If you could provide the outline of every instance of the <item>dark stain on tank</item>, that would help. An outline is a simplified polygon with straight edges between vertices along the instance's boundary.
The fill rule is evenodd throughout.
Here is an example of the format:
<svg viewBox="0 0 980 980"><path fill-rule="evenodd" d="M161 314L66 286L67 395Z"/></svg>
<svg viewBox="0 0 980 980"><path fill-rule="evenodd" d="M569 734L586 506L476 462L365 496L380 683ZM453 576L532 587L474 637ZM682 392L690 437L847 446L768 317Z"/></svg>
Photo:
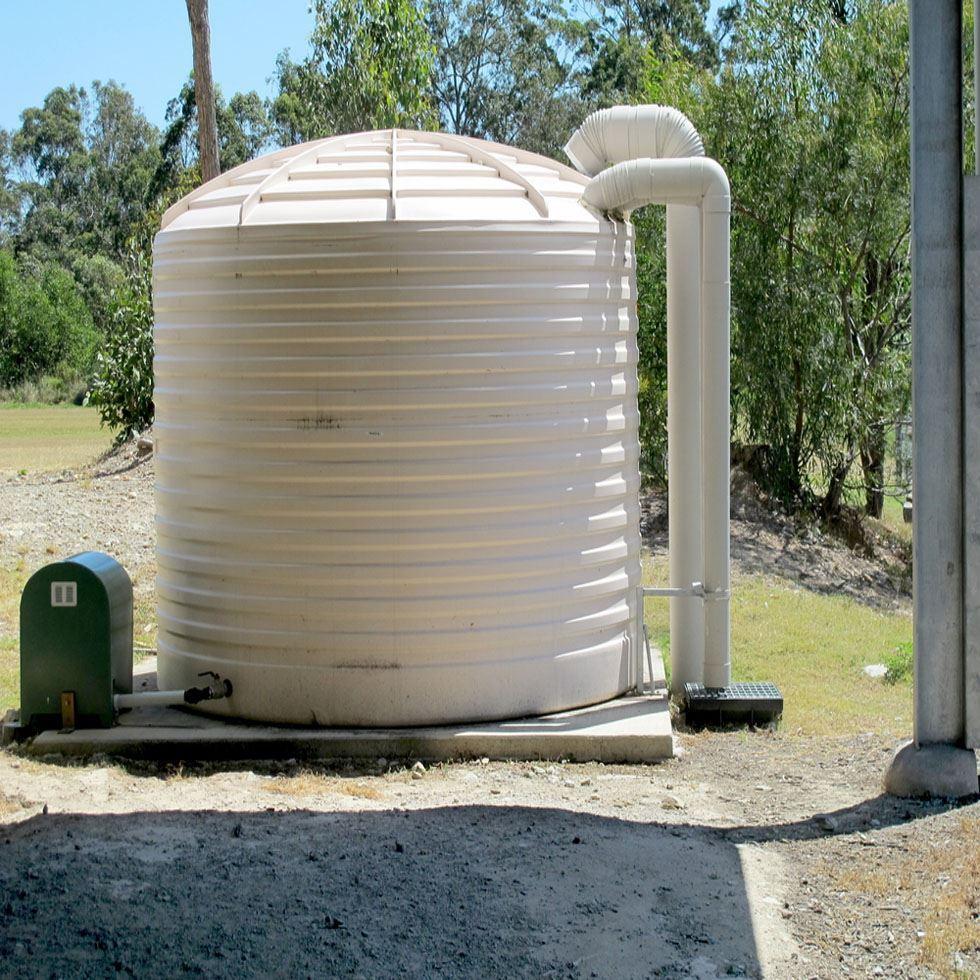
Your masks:
<svg viewBox="0 0 980 980"><path fill-rule="evenodd" d="M340 420L319 412L316 416L309 416L288 420L295 423L297 429L302 430L312 430L335 429L340 427Z"/></svg>

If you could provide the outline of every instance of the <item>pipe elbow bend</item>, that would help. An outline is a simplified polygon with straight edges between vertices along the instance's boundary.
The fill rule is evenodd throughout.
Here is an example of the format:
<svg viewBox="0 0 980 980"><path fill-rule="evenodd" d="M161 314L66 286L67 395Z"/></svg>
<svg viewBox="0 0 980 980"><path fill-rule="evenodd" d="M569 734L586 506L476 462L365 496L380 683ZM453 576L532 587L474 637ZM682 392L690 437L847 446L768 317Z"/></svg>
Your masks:
<svg viewBox="0 0 980 980"><path fill-rule="evenodd" d="M730 184L726 172L719 162L711 158L705 157L695 162L701 165L702 177L702 203L708 210L730 212Z"/></svg>
<svg viewBox="0 0 980 980"><path fill-rule="evenodd" d="M618 106L592 112L582 123L565 146L565 153L581 173L594 177L608 166L642 158L669 159L704 156L704 148L701 138L691 121L681 112L673 107L651 104L634 106Z"/></svg>
<svg viewBox="0 0 980 980"><path fill-rule="evenodd" d="M627 214L636 208L649 204L682 204L699 206L709 211L727 213L730 209L730 192L728 179L723 168L715 160L704 157L679 159L656 159L650 158L631 160L614 165L594 177L585 188L582 199L584 203L600 211Z"/></svg>

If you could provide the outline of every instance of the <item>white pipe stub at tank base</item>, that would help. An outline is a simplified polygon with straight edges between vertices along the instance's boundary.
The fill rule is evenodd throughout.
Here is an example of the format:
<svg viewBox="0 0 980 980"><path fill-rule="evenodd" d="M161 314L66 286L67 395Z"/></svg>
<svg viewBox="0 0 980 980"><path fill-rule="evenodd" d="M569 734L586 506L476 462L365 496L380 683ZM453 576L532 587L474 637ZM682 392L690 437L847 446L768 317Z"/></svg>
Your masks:
<svg viewBox="0 0 980 980"><path fill-rule="evenodd" d="M189 688L185 690L147 691L114 695L113 702L115 710L119 710L157 705L162 706L171 706L187 704L193 705L206 701L220 700L232 696L233 686L230 680L220 678L215 672L203 672L199 676L211 678L207 685Z"/></svg>
<svg viewBox="0 0 980 980"><path fill-rule="evenodd" d="M668 464L670 589L641 589L641 598L659 596L674 599L701 597L701 603L670 603L671 686L680 693L690 681L718 689L730 684L730 601L729 486L730 428L730 191L726 173L717 162L705 157L702 140L686 115L670 107L651 105L612 108L589 115L566 145L565 152L581 172L592 177L582 196L583 203L603 213L626 217L634 209L653 202L667 206Z"/></svg>

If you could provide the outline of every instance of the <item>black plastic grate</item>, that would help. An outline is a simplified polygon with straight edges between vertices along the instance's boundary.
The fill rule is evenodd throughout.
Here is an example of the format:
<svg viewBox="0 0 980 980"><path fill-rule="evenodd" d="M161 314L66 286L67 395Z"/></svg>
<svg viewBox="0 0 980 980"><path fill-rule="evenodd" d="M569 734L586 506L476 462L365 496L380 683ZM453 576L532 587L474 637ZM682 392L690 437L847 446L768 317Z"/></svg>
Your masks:
<svg viewBox="0 0 980 980"><path fill-rule="evenodd" d="M777 686L769 682L740 682L721 688L707 688L700 684L692 683L685 684L685 719L689 726L768 723L780 717L783 711L783 697Z"/></svg>

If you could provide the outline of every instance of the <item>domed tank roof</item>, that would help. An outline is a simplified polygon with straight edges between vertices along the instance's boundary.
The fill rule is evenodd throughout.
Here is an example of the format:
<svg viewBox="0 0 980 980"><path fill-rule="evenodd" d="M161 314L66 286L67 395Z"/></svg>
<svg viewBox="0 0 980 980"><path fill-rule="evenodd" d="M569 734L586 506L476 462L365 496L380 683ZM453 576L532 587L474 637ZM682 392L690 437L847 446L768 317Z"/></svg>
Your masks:
<svg viewBox="0 0 980 980"><path fill-rule="evenodd" d="M208 182L172 206L163 217L162 230L272 225L400 221L587 222L594 225L600 219L579 202L588 178L561 163L523 150L473 138L437 133L393 129L332 137L289 147L252 160Z"/></svg>

